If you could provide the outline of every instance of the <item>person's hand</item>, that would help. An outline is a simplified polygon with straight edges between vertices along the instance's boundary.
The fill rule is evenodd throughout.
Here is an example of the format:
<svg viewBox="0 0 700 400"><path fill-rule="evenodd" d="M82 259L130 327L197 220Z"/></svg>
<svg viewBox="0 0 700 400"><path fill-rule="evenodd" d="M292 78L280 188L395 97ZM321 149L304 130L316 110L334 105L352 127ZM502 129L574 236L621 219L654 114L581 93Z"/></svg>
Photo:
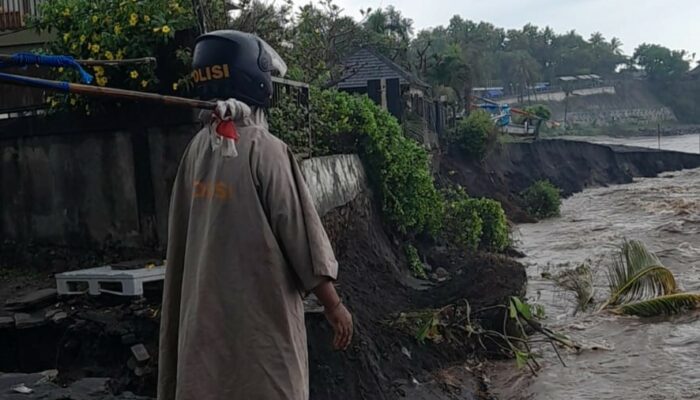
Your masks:
<svg viewBox="0 0 700 400"><path fill-rule="evenodd" d="M324 313L328 321L331 325L334 331L334 336L333 345L336 350L346 350L351 343L353 332L353 323L352 316L345 306L341 303L340 303L332 309Z"/></svg>

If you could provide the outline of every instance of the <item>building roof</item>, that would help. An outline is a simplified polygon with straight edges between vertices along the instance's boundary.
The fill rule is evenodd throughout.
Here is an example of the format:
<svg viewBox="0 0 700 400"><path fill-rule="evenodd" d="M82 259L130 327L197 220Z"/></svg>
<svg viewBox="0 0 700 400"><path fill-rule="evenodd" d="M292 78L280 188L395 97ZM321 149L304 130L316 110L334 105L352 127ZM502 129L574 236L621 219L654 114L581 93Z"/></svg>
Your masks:
<svg viewBox="0 0 700 400"><path fill-rule="evenodd" d="M690 70L687 74L688 75L694 78L700 76L700 65L699 65L694 68Z"/></svg>
<svg viewBox="0 0 700 400"><path fill-rule="evenodd" d="M398 78L401 84L409 84L429 89L429 85L394 62L387 57L368 47L364 47L359 50L344 60L343 64L346 70L337 87L343 89L366 87L369 80Z"/></svg>

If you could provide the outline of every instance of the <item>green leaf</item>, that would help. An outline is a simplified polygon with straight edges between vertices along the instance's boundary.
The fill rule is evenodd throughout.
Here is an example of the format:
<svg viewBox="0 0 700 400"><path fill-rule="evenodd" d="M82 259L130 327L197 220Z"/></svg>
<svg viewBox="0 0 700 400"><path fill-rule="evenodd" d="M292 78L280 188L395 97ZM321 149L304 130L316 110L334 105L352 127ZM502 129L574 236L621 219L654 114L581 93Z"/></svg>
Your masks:
<svg viewBox="0 0 700 400"><path fill-rule="evenodd" d="M621 314L632 315L643 317L650 317L662 315L673 315L689 309L694 309L700 307L700 294L686 293L679 293L658 297L651 299L622 305L614 309L613 311Z"/></svg>
<svg viewBox="0 0 700 400"><path fill-rule="evenodd" d="M532 312L530 306L524 303L517 297L511 297L511 304L514 304L514 306L518 313L527 319L532 319Z"/></svg>
<svg viewBox="0 0 700 400"><path fill-rule="evenodd" d="M678 292L674 276L660 261L654 254L650 253L640 241L626 241L622 246L620 253L608 271L608 277L611 294L608 300L601 308L611 305L624 304L637 302L671 294Z"/></svg>
<svg viewBox="0 0 700 400"><path fill-rule="evenodd" d="M416 340L417 339L419 343L423 344L428 336L430 332L432 327L436 324L436 317L433 313L427 320L418 332L416 336Z"/></svg>
<svg viewBox="0 0 700 400"><path fill-rule="evenodd" d="M515 350L516 364L518 368L523 368L527 363L529 356L527 353L517 350Z"/></svg>

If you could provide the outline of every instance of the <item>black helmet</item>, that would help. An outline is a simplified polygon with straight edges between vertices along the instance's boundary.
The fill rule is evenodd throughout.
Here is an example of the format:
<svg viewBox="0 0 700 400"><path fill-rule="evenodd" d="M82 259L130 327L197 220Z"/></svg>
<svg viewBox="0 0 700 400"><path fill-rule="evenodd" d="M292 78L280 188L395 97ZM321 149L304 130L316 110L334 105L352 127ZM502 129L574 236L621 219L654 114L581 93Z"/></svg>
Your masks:
<svg viewBox="0 0 700 400"><path fill-rule="evenodd" d="M286 72L286 66L277 53L266 43L255 35L233 30L221 30L202 35L196 41L193 57L193 69L192 76L198 96L203 100L235 98L252 106L268 107L272 94L271 72L277 72L282 75Z"/></svg>

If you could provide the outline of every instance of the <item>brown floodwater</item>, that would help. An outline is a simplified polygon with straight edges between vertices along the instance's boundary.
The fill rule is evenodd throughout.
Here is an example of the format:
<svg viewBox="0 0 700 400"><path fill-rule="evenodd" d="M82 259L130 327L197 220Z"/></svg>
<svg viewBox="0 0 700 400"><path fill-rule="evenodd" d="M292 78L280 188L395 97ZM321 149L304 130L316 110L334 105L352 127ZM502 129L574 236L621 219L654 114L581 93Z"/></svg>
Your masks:
<svg viewBox="0 0 700 400"><path fill-rule="evenodd" d="M588 312L575 314L574 297L541 276L545 271L553 274L588 261L595 273L596 298L599 302L608 295L606 269L624 239L640 239L673 271L679 284L687 291L700 292L700 169L662 174L659 178L636 179L634 183L586 190L565 200L562 205L561 216L534 224L518 225L515 234L519 249L528 255L523 261L527 265L529 281L528 296L530 301L544 305L547 313L545 324L596 350L586 350L579 354L561 351L567 367L562 366L549 346L540 348L542 368L534 378L527 370L518 370L512 362L497 362L492 365L491 374L498 399L597 399L700 399L700 310L673 317L646 319Z"/></svg>

